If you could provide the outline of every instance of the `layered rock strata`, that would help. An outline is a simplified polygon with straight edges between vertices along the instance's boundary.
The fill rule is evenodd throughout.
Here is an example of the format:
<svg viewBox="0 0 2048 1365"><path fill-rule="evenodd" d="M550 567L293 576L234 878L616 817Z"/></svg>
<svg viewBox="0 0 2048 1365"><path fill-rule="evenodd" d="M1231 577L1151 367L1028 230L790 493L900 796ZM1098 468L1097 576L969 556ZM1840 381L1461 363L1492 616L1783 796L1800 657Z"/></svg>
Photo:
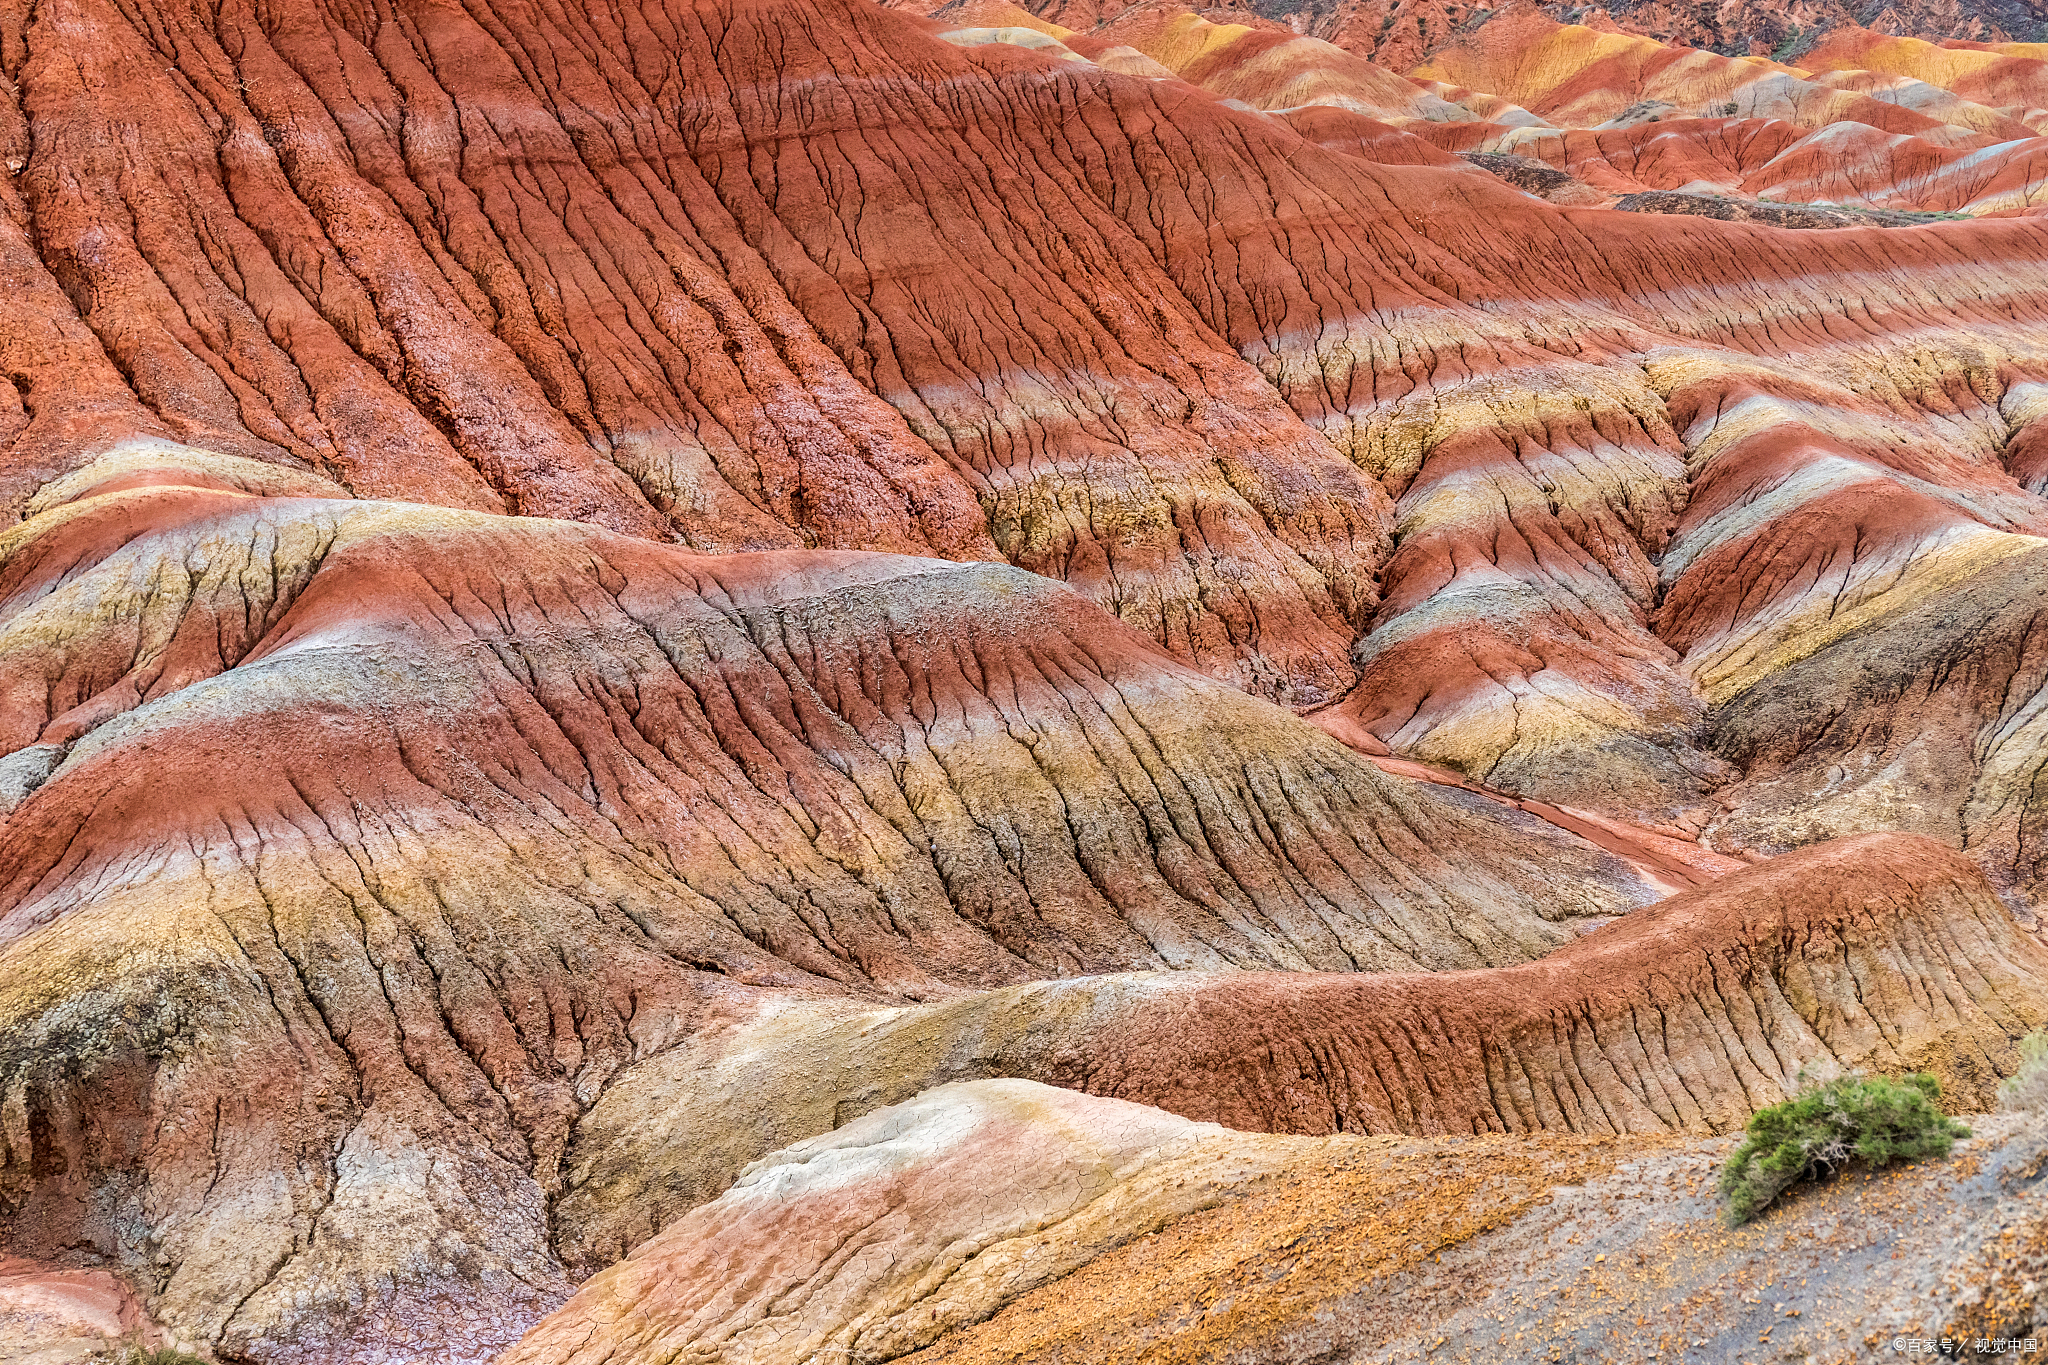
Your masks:
<svg viewBox="0 0 2048 1365"><path fill-rule="evenodd" d="M1809 1065L1934 1070L1961 1107L1990 1106L1996 1078L2012 1069L2014 1040L2048 1017L2048 953L2015 926L1975 867L1929 839L1872 835L1793 854L1635 913L1531 965L1434 975L1156 974L1033 984L934 1006L869 1010L839 1004L783 1005L624 1072L576 1130L555 1223L571 1266L594 1272L717 1192L755 1155L947 1081L1019 1076L1133 1101L1238 1129L1312 1134L1510 1132L1656 1133L1740 1128L1754 1108L1783 1099Z"/></svg>
<svg viewBox="0 0 2048 1365"><path fill-rule="evenodd" d="M166 1330L237 1362L483 1361L606 1264L722 1193L747 1163L952 1081L1045 1081L1234 1124L1299 1132L1730 1129L1814 1058L1933 1070L1975 1104L2043 1013L2031 923L2047 880L2040 583L2048 537L2048 239L2034 219L1802 233L1545 204L1441 150L1542 148L1643 176L1666 112L1694 112L1669 155L1820 186L1834 128L1988 207L2021 140L2024 69L1914 54L1922 74L1734 61L1551 24L1487 25L1422 88L1294 35L1154 11L1048 23L993 7L923 19L848 0L590 6L62 4L0 6L0 506L0 1245L127 1277ZM801 1329L825 1343L901 1286L883 1274ZM1142 1173L1157 1142L1082 1132L1080 1146ZM1601 117L1591 142L1537 122Z"/></svg>
<svg viewBox="0 0 2048 1365"><path fill-rule="evenodd" d="M504 1365L604 1365L695 1359L762 1365L830 1357L862 1362L885 1361L916 1350L1179 1216L1219 1203L1236 1187L1286 1169L1328 1161L1330 1143L1255 1136L1182 1120L1155 1109L1014 1080L987 1080L943 1086L762 1159L725 1192L604 1273L500 1359Z"/></svg>
<svg viewBox="0 0 2048 1365"><path fill-rule="evenodd" d="M345 498L246 459L161 451L89 467L0 543L0 653L10 799L0 825L0 1190L9 1245L28 1253L91 1252L141 1278L154 1311L180 1333L249 1359L373 1359L384 1349L487 1350L568 1290L547 1223L569 1130L622 1067L768 1007L762 992L913 1001L1042 977L1142 968L1430 969L1527 961L1657 893L1626 863L1552 825L1450 787L1397 779L1286 712L1195 674L1064 587L1010 568L851 552L705 556L580 524Z"/></svg>

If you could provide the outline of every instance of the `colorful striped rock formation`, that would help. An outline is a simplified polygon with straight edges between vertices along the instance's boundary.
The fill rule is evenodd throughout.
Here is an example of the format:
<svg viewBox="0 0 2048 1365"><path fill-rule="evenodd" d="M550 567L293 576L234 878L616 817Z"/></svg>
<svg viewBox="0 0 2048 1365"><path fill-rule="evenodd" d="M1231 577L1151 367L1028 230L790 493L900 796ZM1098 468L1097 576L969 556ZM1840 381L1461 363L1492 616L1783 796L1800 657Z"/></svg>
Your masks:
<svg viewBox="0 0 2048 1365"><path fill-rule="evenodd" d="M1510 153L1535 158L1609 193L1686 189L1774 201L1975 214L2023 212L2048 203L2048 144L2041 137L2035 59L1844 30L1796 67L1757 56L1730 57L1523 14L1485 25L1432 56L1411 74L1476 112L1483 97L1506 101L1518 116L1482 115L1482 124L1429 130L1429 139L1450 150Z"/></svg>
<svg viewBox="0 0 2048 1365"><path fill-rule="evenodd" d="M181 1333L254 1358L501 1346L567 1285L546 1228L571 1127L620 1068L781 998L930 999L1034 978L1133 969L1433 970L1526 962L1658 894L1629 864L1552 824L1452 787L1391 776L1291 714L1196 674L1066 588L1016 569L851 551L706 556L581 524L349 498L246 460L160 453L87 468L72 492L10 533L4 575L8 769L20 794L0 827L1 1089L13 1114L2 1168L15 1249L46 1256L81 1246L167 1268L152 1303ZM451 1292L475 1311L452 1336L441 1319Z"/></svg>
<svg viewBox="0 0 2048 1365"><path fill-rule="evenodd" d="M1659 1133L1737 1129L1755 1106L1784 1097L1804 1065L1936 1070L1960 1104L1988 1106L1991 1081L2010 1065L2010 1041L2038 1024L2048 1003L2043 948L2020 932L1969 863L1921 837L1866 835L1795 854L1629 916L1534 964L1440 974L1140 974L1037 983L931 1005L876 1008L850 1002L780 1003L752 1018L737 1018L621 1075L581 1123L564 1160L568 1185L554 1212L558 1247L573 1270L590 1274L727 1186L747 1162L773 1148L946 1083L995 1077L1025 1078L1145 1104L1241 1130L1293 1133Z"/></svg>
<svg viewBox="0 0 2048 1365"><path fill-rule="evenodd" d="M1737 1129L1814 1065L1937 1072L1954 1107L1983 1108L2048 1013L2048 632L2048 222L2028 214L2040 166L2025 52L1840 38L1809 68L1507 14L1415 54L1420 74L1255 15L967 0L927 16L856 0L658 0L628 5L0 2L0 1109L0 1345L84 1361L122 1332L227 1365L876 1360L939 1349L1194 1220L1369 1197L1342 1263L1394 1272L1529 1214L1550 1190ZM1708 195L1827 197L1887 214L1842 230L1622 210ZM1454 1140L1470 1173L1423 1237L1414 1153ZM1321 1270L1260 1310L1260 1332L1321 1324ZM1143 1330L1202 1354L1248 1338L1177 1309Z"/></svg>

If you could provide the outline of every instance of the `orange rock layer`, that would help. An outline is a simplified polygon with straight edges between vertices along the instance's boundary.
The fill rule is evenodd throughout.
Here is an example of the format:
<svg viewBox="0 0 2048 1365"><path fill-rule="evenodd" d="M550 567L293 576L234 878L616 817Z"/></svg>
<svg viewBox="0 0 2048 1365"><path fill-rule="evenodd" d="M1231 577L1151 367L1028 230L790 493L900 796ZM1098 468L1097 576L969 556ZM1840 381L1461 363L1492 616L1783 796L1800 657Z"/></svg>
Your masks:
<svg viewBox="0 0 2048 1365"><path fill-rule="evenodd" d="M904 15L858 0L258 7L0 4L0 361L0 1250L120 1270L169 1333L241 1362L481 1361L507 1347L600 1267L722 1193L747 1163L950 1081L1014 1080L1086 1135L1100 1110L1042 1084L1288 1132L1731 1128L1814 1059L1934 1068L1977 1103L2044 1010L2033 927L2048 880L2048 653L2038 626L2048 558L2048 223L2025 217L1808 233L1545 203L1448 151L1522 149L1601 187L1724 172L1738 188L1856 180L1826 139L1859 138L1970 208L2029 191L2026 111L1927 78L1689 54L1586 28L1501 19L1437 61L1429 90L1316 40L1174 12Z"/></svg>

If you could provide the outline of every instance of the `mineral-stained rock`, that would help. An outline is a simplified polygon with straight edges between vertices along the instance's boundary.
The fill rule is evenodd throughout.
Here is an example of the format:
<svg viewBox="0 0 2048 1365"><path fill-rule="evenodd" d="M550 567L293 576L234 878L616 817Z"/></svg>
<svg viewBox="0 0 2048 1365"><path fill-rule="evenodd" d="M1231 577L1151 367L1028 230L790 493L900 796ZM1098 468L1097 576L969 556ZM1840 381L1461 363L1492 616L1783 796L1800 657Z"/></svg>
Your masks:
<svg viewBox="0 0 2048 1365"><path fill-rule="evenodd" d="M626 1071L580 1125L565 1159L568 1185L555 1213L560 1249L573 1267L595 1271L721 1189L752 1156L941 1082L991 1076L1025 1077L1150 1104L1233 1128L1300 1133L1615 1132L1726 1131L1794 1088L1801 1068L1813 1063L1936 1070L1955 1104L1986 1106L1994 1079L2012 1067L2012 1041L2048 1017L2048 951L2018 929L1969 861L1924 837L1866 836L1792 854L1628 916L1534 964L1480 972L1367 976L1156 974L1033 984L935 1005L877 1011L839 1002L777 1006Z"/></svg>
<svg viewBox="0 0 2048 1365"><path fill-rule="evenodd" d="M1147 1109L1100 1109L1017 1082L955 1078L1029 1075L1242 1128L1300 1133L1655 1132L1732 1128L1791 1089L1802 1066L1824 1064L1936 1070L1953 1104L1983 1106L2016 1038L2048 1017L2048 951L2016 929L1973 866L1930 840L1882 835L1795 854L1627 918L1536 964L1487 972L1408 976L1109 977L1025 987L945 1005L887 1012L777 1011L690 1056L672 1053L620 1078L572 1148L571 1192L558 1217L566 1251L624 1251L665 1222L660 1234L595 1279L505 1358L509 1365L625 1365L690 1349L711 1360L801 1361L824 1349L878 1362L918 1347L1167 1219L1223 1199L1223 1186L1282 1168L1289 1150L1211 1129L1202 1137ZM724 1194L737 1131L768 1148L796 1131L835 1129L752 1164Z"/></svg>
<svg viewBox="0 0 2048 1365"><path fill-rule="evenodd" d="M1507 154L1536 161L1610 195L1624 196L1618 207L1640 211L1695 212L1722 218L1797 227L1924 225L1933 214L2023 212L2048 203L2048 140L2034 137L1986 148L1943 146L1854 123L1836 123L1811 132L1779 119L1675 118L1623 127L1568 129L1442 124L1418 130L1417 140L1472 156Z"/></svg>
<svg viewBox="0 0 2048 1365"><path fill-rule="evenodd" d="M2048 127L2048 54L2041 41L2048 32L2021 43L1968 41L1977 35L1953 35L1962 41L1929 42L1930 35L1905 36L1876 32L1851 24L1833 28L1823 41L1799 59L1802 65L1818 72L1867 72L1925 83L1981 105L1995 108L2038 132Z"/></svg>
<svg viewBox="0 0 2048 1365"><path fill-rule="evenodd" d="M1580 22L1598 31L1650 38L1658 43L1735 56L1777 57L1819 69L1840 34L1857 38L1848 61L1857 66L1878 64L1857 59L1862 43L1904 34L1941 49L2026 54L2048 39L2048 5L2041 0L1893 0L1877 11L1849 0L1617 0L1594 8L1569 0L1548 0L1532 7L1559 22ZM1515 0L1482 4L1474 0L1218 0L1198 6L1211 21L1266 25L1322 39L1391 69L1406 70L1463 35L1532 8ZM1032 8L1083 30L1157 0L1030 0ZM920 10L930 0L891 0L899 5ZM1882 34L1864 30L1862 23L1882 28Z"/></svg>
<svg viewBox="0 0 2048 1365"><path fill-rule="evenodd" d="M620 1067L764 1005L750 985L865 999L922 999L1060 974L1153 968L1429 969L1525 961L1573 938L1572 918L1615 915L1656 895L1629 865L1549 824L1447 787L1390 777L1315 727L1189 670L1066 588L1011 568L852 552L705 556L579 524L333 497L233 457L157 450L81 471L70 491L0 540L0 746L41 761L0 828L0 1190L10 1245L47 1254L84 1247L144 1278L167 1326L253 1359L369 1359L396 1347L457 1357L500 1346L567 1289L546 1225L569 1127Z"/></svg>
<svg viewBox="0 0 2048 1365"><path fill-rule="evenodd" d="M102 1269L77 1269L28 1261L17 1257L0 1257L0 1365L103 1365L122 1344L150 1349L170 1345L144 1312L133 1291L119 1276Z"/></svg>
<svg viewBox="0 0 2048 1365"><path fill-rule="evenodd" d="M1049 1081L1255 1128L1727 1129L1817 1053L1875 1067L1934 1066L1972 1104L2042 1013L2030 920L2045 885L2040 562L2048 533L2048 239L2038 218L1819 232L1544 203L1446 152L1533 157L1594 187L1879 196L1911 182L1973 212L2031 213L2030 114L1957 74L2031 56L1818 72L1506 16L1461 31L1427 88L1262 19L1092 2L909 15L856 0L651 0L643 5L44 2L0 12L0 1248L127 1279L168 1329L239 1365L456 1365L494 1356L591 1273L722 1191L747 1162L953 1080Z"/></svg>
<svg viewBox="0 0 2048 1365"><path fill-rule="evenodd" d="M1326 1157L1332 1143L1245 1135L1136 1105L1015 1080L986 1080L939 1087L761 1159L722 1197L697 1209L629 1259L598 1276L501 1359L503 1365L591 1365L698 1359L754 1365L832 1358L880 1362L919 1348L1163 1223L1221 1200L1233 1186Z"/></svg>
<svg viewBox="0 0 2048 1365"><path fill-rule="evenodd" d="M313 5L267 24L228 10L217 27L93 5L19 28L23 199L50 329L97 329L136 425L326 476L360 495L573 515L715 551L820 545L1007 561L1064 580L1202 670L1304 710L1353 695L1359 721L1399 750L1522 794L1692 828L1727 774L1702 748L1702 702L1646 626L1662 544L1685 494L1677 437L1638 357L1679 342L1719 353L1772 346L1779 330L1826 338L1848 404L1898 333L1870 311L1913 314L1919 344L1985 391L2039 382L2037 239L1984 225L1945 242L1752 248L1754 237L1562 217L1470 168L1442 168L1412 147L1375 159L1310 116L1247 113L1181 81L1121 73L1092 34L1049 35L1006 11L919 20L845 0L739 2L640 24L600 14L441 10L387 23ZM1231 44L1260 47L1272 89L1420 91L1381 72L1289 66L1314 48L1250 24ZM1979 137L1862 94L1828 88L1815 110L1879 105L1876 122ZM825 97L831 109L754 98L771 71ZM22 448L16 505L61 468ZM677 63L690 100L671 110L653 73ZM1535 36L1576 62L1600 44ZM1168 13L1159 32L1208 32Z"/></svg>
<svg viewBox="0 0 2048 1365"><path fill-rule="evenodd" d="M1723 709L1716 720L1723 749L1741 765L1745 779L1724 796L1731 810L1720 826L1726 837L1762 851L1790 847L1846 829L1878 826L1916 830L1968 848L1997 884L2030 916L2039 916L2048 868L2048 797L2043 794L2048 745L2048 542L2033 540L1969 560L1966 546L1950 558L1949 576L1919 585L1894 612L1855 615L1811 652L1787 662Z"/></svg>
<svg viewBox="0 0 2048 1365"><path fill-rule="evenodd" d="M1656 622L1714 707L1712 746L1740 768L1744 780L1719 794L1721 838L1766 852L1853 829L1904 828L1933 834L1971 852L2019 907L2038 903L2042 888L2035 831L2044 818L2037 716L2048 695L2038 656L2039 585L2048 527L2039 499L2021 490L1990 443L1974 458L1930 448L1882 408L1837 409L1822 419L1806 398L1808 378L1773 367L1719 375L1695 388L1676 377L1689 361L1672 370L1674 416L1685 422L1695 471L1691 501L1660 569L1668 585ZM1961 387L1950 400L1960 414L1983 402Z"/></svg>
<svg viewBox="0 0 2048 1365"><path fill-rule="evenodd" d="M1665 45L1647 38L1573 24L1563 26L1538 14L1526 12L1486 25L1437 53L1413 72L1418 77L1473 87L1501 96L1559 126L1588 127L1626 116L1631 107L1651 100L1669 105L1674 112L1785 119L1810 129L1838 122L1859 122L1885 131L1955 141L1971 137L1974 131L1840 85L1814 82L1802 69L1774 62ZM1991 114L1990 139L2029 134L2027 126Z"/></svg>
<svg viewBox="0 0 2048 1365"><path fill-rule="evenodd" d="M1602 197L1589 186L1566 173L1534 159L1512 154L1477 152L1464 153L1464 159L1532 195L1559 204L1602 203Z"/></svg>

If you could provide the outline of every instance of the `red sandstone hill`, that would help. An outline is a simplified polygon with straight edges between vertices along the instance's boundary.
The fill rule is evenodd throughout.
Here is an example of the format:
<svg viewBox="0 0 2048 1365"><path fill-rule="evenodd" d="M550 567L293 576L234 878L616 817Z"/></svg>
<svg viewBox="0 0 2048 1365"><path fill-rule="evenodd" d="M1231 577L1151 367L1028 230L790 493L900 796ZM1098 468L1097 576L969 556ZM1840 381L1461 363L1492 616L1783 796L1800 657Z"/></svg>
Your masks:
<svg viewBox="0 0 2048 1365"><path fill-rule="evenodd" d="M0 1248L31 1277L113 1275L117 1314L228 1362L781 1359L920 1351L1267 1177L1303 1177L1324 1134L1513 1132L1493 1169L1540 1192L1541 1142L1731 1130L1816 1062L1941 1072L1956 1103L1982 1106L2048 1012L2037 931L2048 875L2048 224L2029 216L2025 53L1831 67L1754 62L1544 18L1500 19L1435 50L1432 86L1313 38L1161 8L1053 19L982 3L921 17L850 0L562 7L49 1L0 11L0 371ZM1629 186L1703 198L1706 180L1735 195L1818 184L1953 203L1975 220L1803 230L1603 208ZM947 1198L982 1171L988 1209ZM1488 1197L1446 1223L1477 1236Z"/></svg>
<svg viewBox="0 0 2048 1365"><path fill-rule="evenodd" d="M1619 0L1603 6L1557 0L1532 5L1519 0L1494 5L1467 0L1220 0L1196 7L1210 20L1291 32L1327 41L1388 68L1405 69L1425 61L1433 52L1505 14L1539 12L1554 20L1732 56L1774 56L1797 60L1839 31L1873 30L1884 35L1943 43L2038 43L2048 39L2048 9L2038 0L1731 0ZM1086 30L1159 0L1031 0L1029 9L1066 27ZM926 5L930 0L903 0L902 8Z"/></svg>

